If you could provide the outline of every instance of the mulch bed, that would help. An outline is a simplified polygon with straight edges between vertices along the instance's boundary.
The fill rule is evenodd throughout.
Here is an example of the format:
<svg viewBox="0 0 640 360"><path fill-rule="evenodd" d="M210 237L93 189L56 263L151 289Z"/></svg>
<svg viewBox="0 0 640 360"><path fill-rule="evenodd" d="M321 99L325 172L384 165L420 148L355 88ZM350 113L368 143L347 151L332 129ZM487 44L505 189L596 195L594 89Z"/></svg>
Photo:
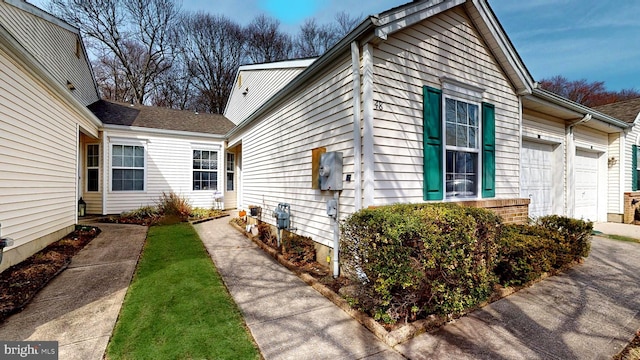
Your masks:
<svg viewBox="0 0 640 360"><path fill-rule="evenodd" d="M63 238L49 245L42 250L21 262L6 269L0 275L0 322L4 321L8 316L22 310L44 286L67 267L71 259L75 255L100 233L100 229L88 226L79 226L76 230Z"/></svg>

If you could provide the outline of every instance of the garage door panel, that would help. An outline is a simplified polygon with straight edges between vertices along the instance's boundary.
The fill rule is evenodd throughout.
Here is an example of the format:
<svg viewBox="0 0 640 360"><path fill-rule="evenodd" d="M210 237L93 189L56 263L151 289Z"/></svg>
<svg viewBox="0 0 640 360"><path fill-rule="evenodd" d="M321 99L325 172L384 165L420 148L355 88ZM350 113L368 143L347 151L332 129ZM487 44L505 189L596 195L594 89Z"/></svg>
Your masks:
<svg viewBox="0 0 640 360"><path fill-rule="evenodd" d="M551 214L553 209L552 188L553 184L552 180L553 160L553 145L526 141L523 141L521 156L521 196L530 199L529 214L532 218Z"/></svg>
<svg viewBox="0 0 640 360"><path fill-rule="evenodd" d="M577 150L575 160L575 217L591 220L597 220L598 216L598 212L599 170L599 159L602 154L591 152Z"/></svg>

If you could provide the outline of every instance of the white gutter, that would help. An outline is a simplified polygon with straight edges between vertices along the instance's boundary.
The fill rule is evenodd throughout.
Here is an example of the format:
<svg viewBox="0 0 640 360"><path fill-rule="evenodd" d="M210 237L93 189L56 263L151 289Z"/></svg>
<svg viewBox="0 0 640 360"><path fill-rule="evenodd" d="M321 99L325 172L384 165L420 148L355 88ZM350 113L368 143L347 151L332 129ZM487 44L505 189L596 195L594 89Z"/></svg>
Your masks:
<svg viewBox="0 0 640 360"><path fill-rule="evenodd" d="M360 56L358 44L355 40L351 45L353 81L353 125L354 159L354 203L355 211L362 209L362 165L361 125L360 116L361 110L360 103L361 99L360 94L361 89L360 78Z"/></svg>
<svg viewBox="0 0 640 360"><path fill-rule="evenodd" d="M567 217L574 217L575 213L575 192L573 191L575 188L575 172L574 165L576 154L576 150L573 129L576 126L586 123L592 119L592 114L585 114L583 118L566 126L565 133L566 138L565 141L566 147L565 151L566 173L566 197L565 212Z"/></svg>
<svg viewBox="0 0 640 360"><path fill-rule="evenodd" d="M181 136L200 137L209 138L217 140L225 140L224 134L215 134L196 132L176 130L169 130L165 129L153 128L134 126L118 125L110 124L104 124L103 128L105 129L127 131L144 132L157 134L170 135Z"/></svg>

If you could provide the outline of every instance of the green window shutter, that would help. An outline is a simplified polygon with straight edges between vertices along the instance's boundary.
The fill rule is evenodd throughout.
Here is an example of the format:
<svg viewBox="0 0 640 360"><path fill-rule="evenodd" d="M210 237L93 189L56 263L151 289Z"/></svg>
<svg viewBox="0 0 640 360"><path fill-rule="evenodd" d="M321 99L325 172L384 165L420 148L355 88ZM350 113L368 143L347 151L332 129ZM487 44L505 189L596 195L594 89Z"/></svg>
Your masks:
<svg viewBox="0 0 640 360"><path fill-rule="evenodd" d="M487 103L482 103L482 112L483 120L482 124L483 128L483 133L482 137L483 141L482 148L482 198L490 198L495 197L495 113L495 109L494 105Z"/></svg>
<svg viewBox="0 0 640 360"><path fill-rule="evenodd" d="M441 90L425 86L423 88L423 120L424 174L424 187L423 194L424 200L442 200L444 196L443 185L443 156L442 149L443 145L442 128L442 94Z"/></svg>
<svg viewBox="0 0 640 360"><path fill-rule="evenodd" d="M638 181L637 160L638 146L636 145L632 145L632 162L631 167L632 167L631 171L632 175L632 191L636 191L639 190L638 185Z"/></svg>

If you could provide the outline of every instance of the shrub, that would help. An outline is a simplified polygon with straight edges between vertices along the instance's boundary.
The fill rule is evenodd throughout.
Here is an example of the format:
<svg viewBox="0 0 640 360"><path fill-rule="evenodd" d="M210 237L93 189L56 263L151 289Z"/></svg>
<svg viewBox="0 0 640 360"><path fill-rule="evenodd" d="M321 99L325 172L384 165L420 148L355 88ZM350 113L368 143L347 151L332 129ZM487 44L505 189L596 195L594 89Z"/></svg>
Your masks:
<svg viewBox="0 0 640 360"><path fill-rule="evenodd" d="M521 225L509 224L503 226L500 236L498 262L495 271L500 283L505 286L516 285L521 285L540 277L542 273L550 271L556 265L557 259L556 253L557 249L556 244L559 243L559 236L546 229L539 226L531 225Z"/></svg>
<svg viewBox="0 0 640 360"><path fill-rule="evenodd" d="M563 239L564 244L569 255L567 262L578 260L583 257L588 257L590 250L591 238L593 230L593 222L586 221L555 215L540 217L537 222L540 226L560 234Z"/></svg>
<svg viewBox="0 0 640 360"><path fill-rule="evenodd" d="M159 212L164 216L175 217L179 218L182 221L186 221L189 217L191 213L192 209L187 199L173 192L167 194L163 192L159 200L158 205Z"/></svg>
<svg viewBox="0 0 640 360"><path fill-rule="evenodd" d="M484 300L490 295L495 279L493 268L497 250L495 239L500 223L500 218L487 210L461 207L453 204L403 204L362 210L348 217L342 224L341 261L344 273L357 283L359 288L355 295L358 304L377 319L392 323L402 319L411 320L421 313L458 314Z"/></svg>
<svg viewBox="0 0 640 360"><path fill-rule="evenodd" d="M593 227L592 223L555 215L540 217L533 225L505 225L502 230L499 243L500 247L497 266L495 270L501 284L506 286L513 285L521 285L540 277L542 273L563 268L575 261L588 256L590 249L590 240Z"/></svg>

